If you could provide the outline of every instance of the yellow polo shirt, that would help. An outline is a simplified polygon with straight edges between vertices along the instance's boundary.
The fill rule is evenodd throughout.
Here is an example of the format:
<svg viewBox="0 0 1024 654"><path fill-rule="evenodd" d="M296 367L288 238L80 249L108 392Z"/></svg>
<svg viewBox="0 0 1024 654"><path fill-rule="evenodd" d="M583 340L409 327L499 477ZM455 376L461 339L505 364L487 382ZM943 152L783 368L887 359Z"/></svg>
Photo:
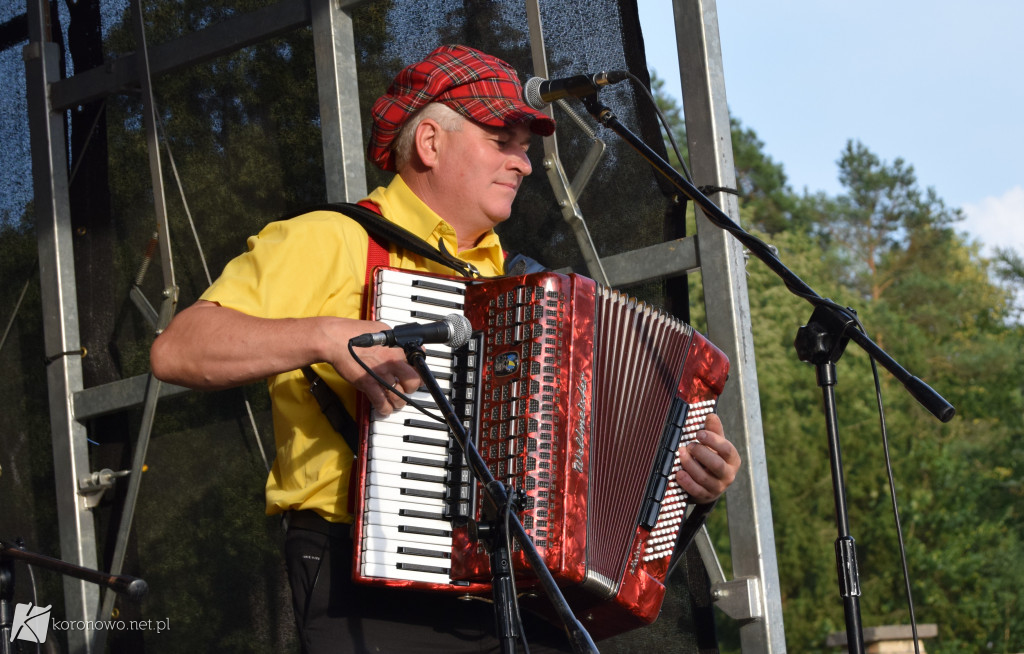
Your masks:
<svg viewBox="0 0 1024 654"><path fill-rule="evenodd" d="M228 263L223 272L201 298L248 314L268 318L297 318L319 316L360 318L369 236L357 222L336 212L318 211L267 225L258 235L248 238L248 251ZM351 522L348 493L353 455L341 436L330 426L308 389L304 376L297 369L268 378L277 452L266 486L267 514L312 509L333 522ZM442 239L448 252L458 252L455 230L417 198L398 175L386 188L376 188L369 196L385 216L435 247ZM498 236L490 231L475 248L458 253L459 258L474 265L484 276L501 275L504 259ZM389 247L390 266L453 275L452 269L393 246ZM317 364L315 369L355 416L356 391L327 364Z"/></svg>

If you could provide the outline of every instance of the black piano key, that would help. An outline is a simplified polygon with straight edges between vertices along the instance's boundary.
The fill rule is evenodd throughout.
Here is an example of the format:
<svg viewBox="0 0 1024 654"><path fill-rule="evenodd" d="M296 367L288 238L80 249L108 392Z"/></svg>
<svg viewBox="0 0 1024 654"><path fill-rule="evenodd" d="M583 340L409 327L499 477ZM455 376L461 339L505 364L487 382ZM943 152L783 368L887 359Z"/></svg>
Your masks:
<svg viewBox="0 0 1024 654"><path fill-rule="evenodd" d="M430 499L444 499L444 491L431 491L419 489L414 489L402 488L399 493L406 496L427 498Z"/></svg>
<svg viewBox="0 0 1024 654"><path fill-rule="evenodd" d="M440 299L427 296L415 295L411 295L410 298L412 302L445 308L457 310L461 311L464 307L464 304L460 302Z"/></svg>
<svg viewBox="0 0 1024 654"><path fill-rule="evenodd" d="M404 533L420 535L435 536L447 538L451 537L452 533L450 530L438 529L433 529L407 525L401 525L397 528L400 533Z"/></svg>
<svg viewBox="0 0 1024 654"><path fill-rule="evenodd" d="M411 283L412 287L432 290L450 294L454 296L465 296L465 290L463 287L440 283L427 279L414 279Z"/></svg>
<svg viewBox="0 0 1024 654"><path fill-rule="evenodd" d="M428 519L431 520L444 520L443 514L406 508L399 508L399 516Z"/></svg>
<svg viewBox="0 0 1024 654"><path fill-rule="evenodd" d="M400 475L401 478L416 481L432 482L442 484L448 481L448 475L432 475L407 471L403 471Z"/></svg>
<svg viewBox="0 0 1024 654"><path fill-rule="evenodd" d="M416 444L430 445L440 447L448 447L448 440L444 439L434 438L412 434L402 436L404 442Z"/></svg>
<svg viewBox="0 0 1024 654"><path fill-rule="evenodd" d="M446 467L447 463L441 461L413 456L402 456L402 463L413 465L433 467L442 468Z"/></svg>
<svg viewBox="0 0 1024 654"><path fill-rule="evenodd" d="M445 552L434 550L424 549L405 546L399 546L397 549L397 553L402 554L445 559L451 558L450 552Z"/></svg>
<svg viewBox="0 0 1024 654"><path fill-rule="evenodd" d="M446 316L436 313L419 310L413 310L409 312L410 317L416 319L422 319L429 322L438 322L443 321Z"/></svg>
<svg viewBox="0 0 1024 654"><path fill-rule="evenodd" d="M425 409L436 410L438 407L437 403L432 399L428 399L426 400L415 400L415 404L419 407Z"/></svg>
<svg viewBox="0 0 1024 654"><path fill-rule="evenodd" d="M403 563L399 562L396 567L400 570L404 570L429 573L438 574L449 574L450 568L421 565L419 564Z"/></svg>
<svg viewBox="0 0 1024 654"><path fill-rule="evenodd" d="M424 347L424 352L426 356L442 359L448 359L452 356L448 353L427 347ZM433 372L432 372L436 378L450 378L450 373L442 372Z"/></svg>
<svg viewBox="0 0 1024 654"><path fill-rule="evenodd" d="M406 420L402 423L406 426L437 431L447 431L449 427L444 423L411 418Z"/></svg>

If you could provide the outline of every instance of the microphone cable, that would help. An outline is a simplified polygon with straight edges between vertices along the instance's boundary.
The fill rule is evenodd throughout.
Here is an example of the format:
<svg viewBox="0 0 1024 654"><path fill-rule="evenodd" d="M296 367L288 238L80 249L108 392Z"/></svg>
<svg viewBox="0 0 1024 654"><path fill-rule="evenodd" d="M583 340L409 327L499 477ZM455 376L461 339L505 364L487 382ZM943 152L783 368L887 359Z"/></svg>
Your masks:
<svg viewBox="0 0 1024 654"><path fill-rule="evenodd" d="M408 404L436 422L447 424L446 420L441 417L430 412L426 406L397 389L393 383L388 383L366 364L355 352L354 347L350 339L348 346L349 353L360 367L388 391L403 399Z"/></svg>
<svg viewBox="0 0 1024 654"><path fill-rule="evenodd" d="M920 654L920 646L918 628L915 612L904 538L899 511L886 424L882 399L882 394L876 361L869 356L874 381L885 464L892 508L898 543L900 563L904 582L915 654ZM858 319L858 327L863 333L864 329Z"/></svg>

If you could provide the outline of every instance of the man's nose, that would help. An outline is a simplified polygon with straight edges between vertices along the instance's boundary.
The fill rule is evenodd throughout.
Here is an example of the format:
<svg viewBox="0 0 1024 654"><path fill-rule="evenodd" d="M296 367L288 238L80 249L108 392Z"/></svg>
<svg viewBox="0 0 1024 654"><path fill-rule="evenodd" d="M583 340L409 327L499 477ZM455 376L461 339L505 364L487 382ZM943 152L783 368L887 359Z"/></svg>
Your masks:
<svg viewBox="0 0 1024 654"><path fill-rule="evenodd" d="M523 176L529 175L532 171L532 167L528 155L525 151L523 152L514 154L510 158L510 167L518 172Z"/></svg>

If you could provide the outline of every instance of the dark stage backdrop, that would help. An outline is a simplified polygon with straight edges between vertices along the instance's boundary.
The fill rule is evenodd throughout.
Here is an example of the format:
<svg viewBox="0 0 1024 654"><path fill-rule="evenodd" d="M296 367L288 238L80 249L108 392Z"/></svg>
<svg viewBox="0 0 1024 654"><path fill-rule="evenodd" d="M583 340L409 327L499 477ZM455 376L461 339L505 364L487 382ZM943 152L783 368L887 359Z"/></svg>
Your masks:
<svg viewBox="0 0 1024 654"><path fill-rule="evenodd" d="M297 652L280 547L280 521L263 515L262 492L273 441L266 390L260 385L217 393L194 393L160 402L133 526L126 572L143 577L152 589L141 605L117 604L121 619L167 620L165 631L110 632L111 652ZM168 153L163 161L181 307L191 304L230 258L244 250L246 237L271 220L325 200L311 33L304 29L153 81ZM0 540L22 536L28 549L59 557L41 320L31 196L30 156L21 50L26 43L23 2L0 5L0 252L0 328L5 328L0 360ZM134 281L155 306L164 287L158 260L139 277L155 224L138 90L125 92L68 112L69 157L79 303L87 387L146 373L153 332L128 297ZM488 51L513 63L525 80L533 74L523 2L393 0L367 3L354 10L362 115L397 71L442 43L459 42ZM682 236L682 212L645 162L611 132L597 128L609 148L579 204L601 257ZM649 84L635 2L562 0L540 3L551 77L626 68ZM653 626L599 644L602 651L717 651L703 568L693 558L677 568L661 619ZM543 168L539 141L531 150L535 174L524 184L513 218L500 229L505 243L554 267L586 271L574 236L563 220ZM56 39L64 49L67 76L98 66L136 49L126 2L53 3ZM150 0L144 4L150 48L271 2ZM92 469L129 469L142 412L129 411L88 423ZM602 89L602 99L623 122L663 152L653 108L630 82ZM105 566L112 555L124 488L123 482L96 507L98 547ZM590 139L557 109L559 152L571 179L590 146ZM685 279L629 289L641 298L686 315ZM60 582L49 572L35 570L36 604L52 604L53 618L62 618L64 601ZM29 572L18 566L17 602L32 598ZM369 187L387 183L387 177L369 167Z"/></svg>

